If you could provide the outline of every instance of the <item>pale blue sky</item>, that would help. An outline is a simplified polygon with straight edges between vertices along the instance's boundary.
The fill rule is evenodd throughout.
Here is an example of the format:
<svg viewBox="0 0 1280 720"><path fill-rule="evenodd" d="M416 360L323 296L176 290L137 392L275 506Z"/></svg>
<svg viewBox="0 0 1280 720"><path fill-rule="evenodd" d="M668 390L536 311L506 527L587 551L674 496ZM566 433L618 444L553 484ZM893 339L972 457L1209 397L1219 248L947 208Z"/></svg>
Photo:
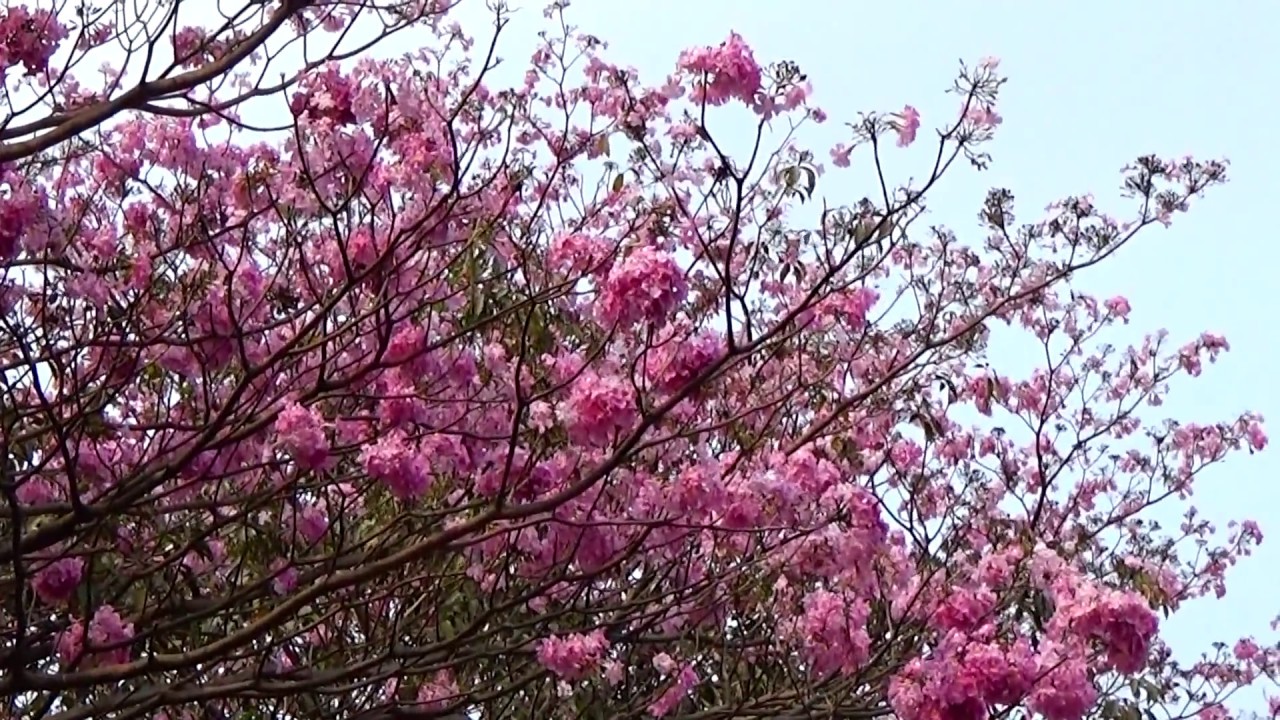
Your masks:
<svg viewBox="0 0 1280 720"><path fill-rule="evenodd" d="M1132 336L1164 326L1177 341L1210 329L1227 335L1234 349L1200 378L1178 383L1164 409L1179 419L1217 421L1251 408L1268 416L1280 443L1280 388L1273 382L1280 303L1270 285L1280 263L1280 246L1273 237L1280 207L1280 144L1272 125L1280 104L1280 7L1271 2L1125 2L1019 3L712 0L621 3L607 0L577 0L568 12L571 22L611 43L613 61L633 65L652 81L669 71L680 48L720 42L731 28L753 45L760 61L792 59L812 78L818 103L836 119L852 119L859 110L892 110L910 102L922 109L925 127L953 118L955 101L944 93L960 60L996 55L1009 79L1000 109L1006 121L991 149L996 162L984 176L967 172L933 198L931 222L949 223L964 238L988 185L1009 186L1018 196L1022 219L1034 218L1053 198L1093 191L1102 206L1128 210L1117 199L1120 168L1140 154L1226 156L1232 161L1231 180L1168 230L1154 228L1106 265L1082 278L1083 285L1101 294L1126 294L1133 302ZM1250 632L1272 640L1269 624L1280 610L1276 567L1280 569L1279 448L1251 457L1242 454L1203 477L1195 503L1212 519L1255 518L1270 535L1258 554L1230 573L1227 598L1189 605L1165 626L1167 637L1183 657ZM514 65L525 61L529 27L541 20L539 4L526 3L500 52ZM866 174L825 177L821 191L834 199L867 195ZM823 156L840 131L832 124L803 136ZM888 161L902 172L925 173L925 157L908 152ZM1233 706L1259 708L1260 692Z"/></svg>

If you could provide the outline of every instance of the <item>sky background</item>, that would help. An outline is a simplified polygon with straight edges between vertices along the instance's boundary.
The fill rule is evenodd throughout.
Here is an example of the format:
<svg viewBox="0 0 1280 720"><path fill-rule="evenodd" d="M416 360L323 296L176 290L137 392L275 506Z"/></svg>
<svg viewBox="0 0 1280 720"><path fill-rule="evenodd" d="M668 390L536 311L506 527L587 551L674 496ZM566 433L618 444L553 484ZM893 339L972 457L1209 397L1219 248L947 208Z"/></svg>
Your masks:
<svg viewBox="0 0 1280 720"><path fill-rule="evenodd" d="M799 136L825 162L827 148L843 138L840 123L865 110L892 111L909 102L920 108L926 130L953 119L957 100L946 92L962 58L971 64L987 54L1002 58L1000 68L1009 78L999 108L1005 120L989 150L995 163L982 175L963 167L931 197L929 222L949 224L962 240L981 244L974 217L988 187L1012 188L1023 220L1033 219L1052 199L1093 191L1100 206L1127 217L1134 205L1119 198L1120 169L1139 155L1228 157L1231 183L1212 192L1169 228L1151 227L1112 259L1079 278L1080 286L1104 296L1124 294L1134 306L1130 325L1112 338L1138 343L1143 333L1165 327L1179 345L1208 329L1226 335L1233 349L1199 378L1177 381L1163 411L1184 421L1223 421L1251 409L1273 420L1272 434L1280 438L1280 388L1272 379L1280 347L1275 329L1280 310L1273 278L1280 264L1272 207L1280 207L1280 152L1271 121L1280 106L1275 73L1280 70L1280 14L1272 2L1119 2L1017 3L698 0L620 3L607 0L576 0L568 12L570 22L610 43L606 57L617 64L635 66L650 83L670 72L681 48L718 43L733 29L752 45L760 63L792 59L811 77L817 102L833 120ZM1272 641L1269 625L1280 610L1280 489L1280 446L1255 456L1240 454L1202 476L1193 503L1224 529L1228 519L1255 518L1269 534L1258 553L1230 572L1227 597L1189 604L1165 624L1164 634L1181 658L1192 659L1213 642L1253 634ZM542 19L540 3L522 4L498 52L521 73ZM874 193L870 174L857 172L857 153L853 172L825 175L818 192L839 203ZM895 174L925 175L936 147L922 131L919 149L888 155ZM1238 709L1262 710L1261 688L1230 703ZM484 22L483 5L470 0L459 17ZM1034 362L1034 357L996 357L996 364ZM735 129L724 125L713 129L718 139ZM751 126L741 124L743 143Z"/></svg>
<svg viewBox="0 0 1280 720"><path fill-rule="evenodd" d="M1066 3L864 2L829 0L649 0L627 3L604 0L576 0L569 11L570 22L610 43L607 59L637 68L648 82L661 82L685 47L719 43L734 29L752 45L760 63L794 60L814 83L814 101L831 115L831 123L810 127L799 137L825 164L829 147L848 138L840 123L868 110L893 111L910 102L922 111L924 130L916 148L888 152L891 180L927 174L936 147L928 130L955 117L957 98L946 94L961 61L996 55L1010 81L1002 91L1003 124L989 150L995 163L982 175L961 164L929 199L931 213L924 221L949 225L963 241L981 244L975 217L987 188L1000 185L1016 192L1020 220L1032 220L1053 199L1093 192L1099 205L1127 219L1133 205L1119 200L1120 169L1139 155L1228 157L1232 182L1213 192L1167 230L1153 226L1114 258L1079 278L1080 286L1105 297L1123 293L1133 304L1130 326L1111 338L1118 344L1140 341L1142 333L1166 327L1179 345L1206 330L1226 334L1234 349L1200 378L1180 381L1162 410L1181 420L1213 422L1253 409L1274 420L1273 434L1280 436L1280 389L1272 381L1272 368L1280 352L1273 326L1280 312L1271 279L1280 263L1270 206L1280 203L1280 153L1270 120L1280 105L1275 75L1280 68L1280 6L1263 0L1222 2L1078 2ZM1279 447L1259 455L1240 454L1202 477L1194 503L1213 520L1256 519L1271 537L1256 555L1230 573L1227 598L1190 604L1166 624L1165 636L1184 659L1193 657L1214 642L1253 633L1272 641L1268 625L1280 610L1280 492L1276 481ZM543 20L541 0L520 6L500 46L507 83L522 75ZM876 192L864 153L855 155L853 171L825 175L818 191L838 205ZM456 16L482 44L489 36L489 18L480 0L464 0ZM718 141L749 142L750 124L712 126ZM1029 366L1036 358L1013 348L993 357L996 367ZM378 56L397 55L418 43L405 33L379 49ZM1232 705L1261 710L1260 689Z"/></svg>

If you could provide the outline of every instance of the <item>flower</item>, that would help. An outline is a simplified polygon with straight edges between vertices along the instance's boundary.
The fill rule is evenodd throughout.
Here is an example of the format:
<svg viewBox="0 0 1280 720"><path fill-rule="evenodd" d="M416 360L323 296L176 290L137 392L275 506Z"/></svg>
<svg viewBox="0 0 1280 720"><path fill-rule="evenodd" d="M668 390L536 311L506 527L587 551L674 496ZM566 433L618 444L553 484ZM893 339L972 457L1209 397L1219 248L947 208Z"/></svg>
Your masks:
<svg viewBox="0 0 1280 720"><path fill-rule="evenodd" d="M77 664L81 668L102 667L127 663L130 656L130 643L135 635L133 624L124 620L111 605L100 606L87 624L78 620L57 636L55 647L59 660L66 668Z"/></svg>
<svg viewBox="0 0 1280 720"><path fill-rule="evenodd" d="M393 432L384 436L376 442L365 447L361 454L361 461L367 474L385 485L394 497L402 501L413 501L423 496L430 487L432 478L428 466L418 449L409 445L401 433Z"/></svg>
<svg viewBox="0 0 1280 720"><path fill-rule="evenodd" d="M585 676L601 662L610 645L602 630L597 630L587 634L575 634L558 637L548 637L538 643L536 655L539 663L563 679L574 680Z"/></svg>
<svg viewBox="0 0 1280 720"><path fill-rule="evenodd" d="M323 465L329 454L329 444L324 429L322 419L315 408L305 408L294 402L285 406L280 412L275 423L277 442L302 469L316 469Z"/></svg>
<svg viewBox="0 0 1280 720"><path fill-rule="evenodd" d="M673 313L676 307L686 297L688 286L685 277L672 255L649 246L642 246L633 251L609 273L601 293L600 312L604 321L610 324L629 325L644 322L660 325Z"/></svg>
<svg viewBox="0 0 1280 720"><path fill-rule="evenodd" d="M33 589L38 597L45 602L52 604L64 603L72 597L83 578L84 560L78 557L64 557L52 562L36 572L32 582Z"/></svg>
<svg viewBox="0 0 1280 720"><path fill-rule="evenodd" d="M712 105L723 105L731 99L737 99L748 104L753 103L762 83L762 72L751 49L738 33L731 33L729 38L716 47L703 47L688 49L681 53L678 60L678 68L696 77L691 96L695 102L705 102Z"/></svg>
<svg viewBox="0 0 1280 720"><path fill-rule="evenodd" d="M915 141L920 125L920 115L917 109L910 105L905 105L899 116L900 120L897 124L897 128L899 136L898 145L901 147L907 147Z"/></svg>
<svg viewBox="0 0 1280 720"><path fill-rule="evenodd" d="M631 425L637 415L632 386L623 377L589 370L581 375L571 388L563 408L570 440L578 444L597 447L606 446L612 439L614 433Z"/></svg>

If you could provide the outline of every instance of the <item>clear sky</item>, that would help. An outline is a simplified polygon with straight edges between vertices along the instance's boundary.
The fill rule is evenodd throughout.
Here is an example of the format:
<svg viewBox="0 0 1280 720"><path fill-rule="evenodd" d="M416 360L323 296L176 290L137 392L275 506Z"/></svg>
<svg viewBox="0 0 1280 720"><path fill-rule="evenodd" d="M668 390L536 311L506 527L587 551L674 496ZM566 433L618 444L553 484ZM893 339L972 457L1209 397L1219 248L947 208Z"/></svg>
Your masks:
<svg viewBox="0 0 1280 720"><path fill-rule="evenodd" d="M1270 418L1276 447L1256 456L1239 455L1203 476L1194 502L1210 519L1256 518L1270 536L1258 553L1230 573L1227 598L1191 604L1166 623L1166 636L1182 658L1193 657L1215 640L1231 641L1248 632L1272 640L1269 624L1280 610L1280 483L1280 385L1274 382L1280 302L1272 284L1280 259L1271 207L1280 209L1280 142L1270 121L1280 108L1275 82L1280 68L1280 5L1260 0L1221 1L1024 3L693 0L575 0L568 17L583 30L611 42L610 58L655 81L671 70L677 52L690 45L719 43L732 28L752 44L760 61L793 60L811 77L817 102L836 120L852 119L859 110L894 110L909 102L921 109L925 128L952 119L956 101L944 94L960 61L996 55L1009 78L999 110L1006 119L991 150L996 160L989 172L977 176L965 168L932 199L930 222L946 223L965 239L987 187L1008 186L1018 196L1021 219L1032 219L1054 198L1093 191L1100 206L1126 212L1132 206L1118 200L1119 169L1140 154L1226 156L1232 161L1231 180L1167 229L1152 228L1112 260L1081 278L1081 284L1100 295L1124 294L1133 302L1131 337L1165 326L1179 343L1206 329L1224 333L1233 350L1201 377L1177 383L1164 409L1179 420L1226 420L1249 408ZM533 40L527 30L541 21L540 2L525 2L499 51L513 65L522 65ZM820 192L837 201L868 195L867 175L854 172L824 177ZM889 155L899 173L924 174L928 150ZM839 137L838 122L803 134L821 158ZM1261 711L1260 691L1231 705Z"/></svg>

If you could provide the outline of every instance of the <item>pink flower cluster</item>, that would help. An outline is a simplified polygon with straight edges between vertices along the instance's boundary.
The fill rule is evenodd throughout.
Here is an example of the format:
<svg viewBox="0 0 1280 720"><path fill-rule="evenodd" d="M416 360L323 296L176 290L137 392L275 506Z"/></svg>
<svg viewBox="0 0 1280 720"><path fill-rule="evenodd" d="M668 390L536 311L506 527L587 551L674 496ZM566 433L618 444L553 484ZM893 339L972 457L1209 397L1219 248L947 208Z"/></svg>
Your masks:
<svg viewBox="0 0 1280 720"><path fill-rule="evenodd" d="M691 97L695 102L705 102L712 105L722 105L732 99L737 99L749 105L753 104L762 85L762 73L751 49L738 33L731 33L729 38L716 47L700 47L682 51L678 61L678 68L694 76Z"/></svg>
<svg viewBox="0 0 1280 720"><path fill-rule="evenodd" d="M816 590L805 597L803 613L799 619L795 631L807 653L813 672L823 676L839 673L854 674L869 659L870 639L865 628L870 609L866 600L848 593L839 593L827 590Z"/></svg>
<svg viewBox="0 0 1280 720"><path fill-rule="evenodd" d="M546 257L548 266L552 269L570 274L594 273L608 268L603 266L610 258L611 243L601 238L581 233L563 233L556 236L550 243Z"/></svg>
<svg viewBox="0 0 1280 720"><path fill-rule="evenodd" d="M83 578L85 562L81 557L65 557L55 560L36 572L32 581L33 590L40 599L51 604L64 604L73 597Z"/></svg>
<svg viewBox="0 0 1280 720"><path fill-rule="evenodd" d="M112 606L105 605L98 608L87 625L82 621L76 621L58 636L57 652L60 662L67 667L75 666L82 669L128 663L131 653L130 644L135 634L133 624L124 620Z"/></svg>
<svg viewBox="0 0 1280 720"><path fill-rule="evenodd" d="M1105 649L1108 661L1119 673L1136 674L1145 666L1151 643L1158 628L1158 619L1146 600L1134 593L1109 590L1091 590L1086 597L1077 596L1074 601L1081 608L1070 613L1073 631L1099 641Z"/></svg>
<svg viewBox="0 0 1280 720"><path fill-rule="evenodd" d="M637 413L634 388L629 381L619 375L588 369L582 373L571 388L563 404L563 411L570 440L577 444L593 447L607 446L613 439L614 434L629 427L635 421Z"/></svg>
<svg viewBox="0 0 1280 720"><path fill-rule="evenodd" d="M357 118L353 110L355 89L350 81L334 65L315 75L309 76L304 84L304 88L291 97L290 108L294 115L332 123L336 125L348 125L356 122Z"/></svg>
<svg viewBox="0 0 1280 720"><path fill-rule="evenodd" d="M287 509L284 515L284 525L288 533L288 539L306 546L314 545L320 542L328 532L330 520L324 504L306 501L300 501Z"/></svg>
<svg viewBox="0 0 1280 720"><path fill-rule="evenodd" d="M963 632L946 635L940 646L927 657L912 659L890 683L890 701L897 715L904 720L982 720L991 706L1015 704L1023 700L1035 684L1040 669L1027 642L1019 641L1007 646L991 642L973 642Z"/></svg>
<svg viewBox="0 0 1280 720"><path fill-rule="evenodd" d="M690 337L675 334L647 356L645 366L646 374L655 387L664 392L675 392L686 386L720 358L725 349L722 337L710 332L699 332Z"/></svg>
<svg viewBox="0 0 1280 720"><path fill-rule="evenodd" d="M833 293L817 305L815 316L826 325L834 322L853 332L862 331L866 326L869 313L879 299L879 295L874 289L867 287L860 287Z"/></svg>
<svg viewBox="0 0 1280 720"><path fill-rule="evenodd" d="M30 210L25 203L20 202L11 197L0 199L0 260L8 260L16 255L21 249L21 241L30 219Z"/></svg>
<svg viewBox="0 0 1280 720"><path fill-rule="evenodd" d="M316 469L323 466L329 455L329 443L325 432L323 419L315 407L305 408L295 403L289 403L278 415L275 424L278 443L302 469Z"/></svg>
<svg viewBox="0 0 1280 720"><path fill-rule="evenodd" d="M599 305L600 316L606 323L626 326L644 322L660 325L667 321L688 292L688 285L685 275L671 254L649 246L641 246L633 251L610 271L600 294Z"/></svg>
<svg viewBox="0 0 1280 720"><path fill-rule="evenodd" d="M905 148L914 142L921 123L920 114L917 109L910 105L905 105L899 116L897 127L899 138L898 145Z"/></svg>
<svg viewBox="0 0 1280 720"><path fill-rule="evenodd" d="M417 704L426 710L438 710L443 708L450 700L458 697L461 692L451 672L447 670L441 670L420 686L415 699Z"/></svg>
<svg viewBox="0 0 1280 720"><path fill-rule="evenodd" d="M361 461L365 471L373 478L384 484L393 496L405 503L420 499L430 487L432 478L429 465L419 450L408 442L402 433L393 431L363 449L361 453Z"/></svg>
<svg viewBox="0 0 1280 720"><path fill-rule="evenodd" d="M574 680L582 678L597 668L611 645L601 629L587 634L573 634L564 636L543 638L538 644L536 652L538 661L546 668L565 680Z"/></svg>
<svg viewBox="0 0 1280 720"><path fill-rule="evenodd" d="M0 75L17 64L23 65L27 75L34 75L47 71L49 62L56 51L59 43L68 37L68 31L49 9L39 8L33 11L22 5L13 5L0 12Z"/></svg>
<svg viewBox="0 0 1280 720"><path fill-rule="evenodd" d="M686 664L676 674L672 682L654 702L649 705L647 709L650 715L656 718L665 717L675 710L679 705L702 680L692 665ZM670 673L673 669L664 671L664 675Z"/></svg>

